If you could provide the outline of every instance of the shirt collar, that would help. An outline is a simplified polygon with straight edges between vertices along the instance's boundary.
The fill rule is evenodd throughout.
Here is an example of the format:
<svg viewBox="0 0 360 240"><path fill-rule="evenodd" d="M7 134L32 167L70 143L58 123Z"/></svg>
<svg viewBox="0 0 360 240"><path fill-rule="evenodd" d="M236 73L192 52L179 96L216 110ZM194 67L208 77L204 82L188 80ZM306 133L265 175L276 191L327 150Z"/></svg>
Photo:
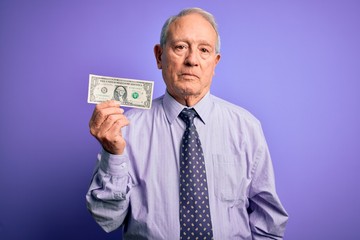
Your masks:
<svg viewBox="0 0 360 240"><path fill-rule="evenodd" d="M171 125L177 117L184 108L188 108L189 107L183 105L178 102L166 91L163 100L163 104L165 113L168 120ZM195 105L191 107L195 109L199 116L201 121L205 124L208 121L212 104L212 102L210 92L209 92Z"/></svg>

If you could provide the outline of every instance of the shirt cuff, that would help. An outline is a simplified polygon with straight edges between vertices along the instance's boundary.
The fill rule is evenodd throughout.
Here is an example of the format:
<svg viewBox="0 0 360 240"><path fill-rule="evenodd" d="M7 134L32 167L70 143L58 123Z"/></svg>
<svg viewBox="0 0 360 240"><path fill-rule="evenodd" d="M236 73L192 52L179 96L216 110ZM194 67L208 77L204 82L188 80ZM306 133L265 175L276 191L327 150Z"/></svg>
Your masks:
<svg viewBox="0 0 360 240"><path fill-rule="evenodd" d="M103 149L101 153L100 169L106 173L115 176L122 176L127 175L128 172L129 160L128 156L125 154L121 155L117 155L111 154L106 151Z"/></svg>

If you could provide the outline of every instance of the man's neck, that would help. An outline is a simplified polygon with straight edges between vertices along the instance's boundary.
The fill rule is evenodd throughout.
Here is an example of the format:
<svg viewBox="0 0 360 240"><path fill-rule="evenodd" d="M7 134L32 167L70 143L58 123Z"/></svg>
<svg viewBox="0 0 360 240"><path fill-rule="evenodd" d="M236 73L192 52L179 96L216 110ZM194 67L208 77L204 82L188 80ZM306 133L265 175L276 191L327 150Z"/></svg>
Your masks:
<svg viewBox="0 0 360 240"><path fill-rule="evenodd" d="M197 104L206 94L207 93L196 95L192 95L178 96L174 96L170 93L168 92L176 101L183 105L188 106L186 107L191 107Z"/></svg>

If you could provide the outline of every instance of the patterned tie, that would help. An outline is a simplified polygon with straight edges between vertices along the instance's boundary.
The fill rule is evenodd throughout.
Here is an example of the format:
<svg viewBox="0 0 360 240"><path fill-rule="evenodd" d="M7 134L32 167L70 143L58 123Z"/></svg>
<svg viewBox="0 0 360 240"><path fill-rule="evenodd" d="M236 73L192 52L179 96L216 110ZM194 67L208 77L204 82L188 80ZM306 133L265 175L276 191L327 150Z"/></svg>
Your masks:
<svg viewBox="0 0 360 240"><path fill-rule="evenodd" d="M183 135L180 153L180 239L213 239L212 227L210 213L205 165L200 139L193 121L197 114L193 108L189 109L184 108L179 116L186 124L186 129Z"/></svg>

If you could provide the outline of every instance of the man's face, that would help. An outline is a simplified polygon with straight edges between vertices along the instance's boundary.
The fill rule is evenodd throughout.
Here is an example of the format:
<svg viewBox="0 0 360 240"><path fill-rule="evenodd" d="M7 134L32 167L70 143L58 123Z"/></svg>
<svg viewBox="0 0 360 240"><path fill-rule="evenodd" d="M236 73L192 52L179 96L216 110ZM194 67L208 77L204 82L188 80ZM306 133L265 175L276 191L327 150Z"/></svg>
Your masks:
<svg viewBox="0 0 360 240"><path fill-rule="evenodd" d="M165 46L162 49L158 44L155 48L155 54L157 58L158 69L162 69L162 74L169 93L177 100L181 102L190 97L194 97L199 100L209 91L215 68L221 56L215 52L215 47L217 39L217 35L212 25L199 14L191 14L182 17L173 22L169 27Z"/></svg>

